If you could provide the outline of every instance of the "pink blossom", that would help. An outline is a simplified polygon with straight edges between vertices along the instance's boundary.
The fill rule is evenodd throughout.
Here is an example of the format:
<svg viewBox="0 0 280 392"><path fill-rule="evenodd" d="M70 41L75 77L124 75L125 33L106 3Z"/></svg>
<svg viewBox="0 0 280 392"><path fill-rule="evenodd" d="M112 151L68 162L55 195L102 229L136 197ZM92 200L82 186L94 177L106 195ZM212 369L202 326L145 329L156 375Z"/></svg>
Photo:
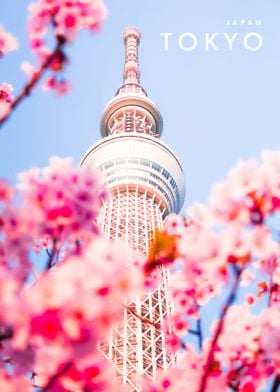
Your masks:
<svg viewBox="0 0 280 392"><path fill-rule="evenodd" d="M247 286L254 281L255 277L255 276L250 270L246 269L242 271L241 278L241 286Z"/></svg>
<svg viewBox="0 0 280 392"><path fill-rule="evenodd" d="M39 230L38 237L47 236L61 240L68 239L78 239L84 233L96 233L98 230L96 222L102 200L107 199L107 192L102 184L102 180L98 173L87 167L83 167L78 169L72 169L70 159L51 158L50 162L50 166L42 171L41 178L39 170L35 169L20 175L21 182L19 186L24 191L23 195L24 199L24 207L28 212L32 211L31 217L36 223Z"/></svg>
<svg viewBox="0 0 280 392"><path fill-rule="evenodd" d="M66 80L62 79L63 80L58 80L55 76L51 76L45 80L42 86L42 91L48 91L53 90L59 96L61 96L68 93L70 89L70 85Z"/></svg>
<svg viewBox="0 0 280 392"><path fill-rule="evenodd" d="M206 227L208 227L212 226L212 221L210 213L208 210L207 206L196 202L190 206L187 210L187 214L190 215L191 221L195 224Z"/></svg>
<svg viewBox="0 0 280 392"><path fill-rule="evenodd" d="M62 391L89 390L100 392L106 391L121 390L116 378L112 365L102 357L100 353L91 353L91 354L81 359L70 362L62 363L56 371L61 373L61 376L57 378L50 388L49 386L47 390L51 392ZM48 385L43 376L39 376L37 384L42 385ZM45 374L47 369L42 367L40 374ZM42 365L44 362L42 359Z"/></svg>
<svg viewBox="0 0 280 392"><path fill-rule="evenodd" d="M0 25L0 57L8 53L8 52L16 50L18 47L18 42L16 38L11 34L5 30L3 26Z"/></svg>
<svg viewBox="0 0 280 392"><path fill-rule="evenodd" d="M168 215L165 220L164 225L167 231L171 233L179 227L181 226L182 222L182 220L180 216L174 213Z"/></svg>
<svg viewBox="0 0 280 392"><path fill-rule="evenodd" d="M143 283L143 277L124 266L124 259L133 266L133 256L124 248L117 248L109 245L107 241L100 238L94 240L83 255L72 257L61 265L57 266L53 272L45 275L29 290L25 294L25 300L30 313L30 327L29 344L36 346L35 368L40 375L41 381L45 385L48 380L61 364L66 363L80 361L86 356L96 352L97 341L107 339L113 325L120 320L123 315L123 302L125 297L131 295L137 295Z"/></svg>
<svg viewBox="0 0 280 392"><path fill-rule="evenodd" d="M189 329L189 324L187 318L184 314L185 313L173 313L166 321L166 326L169 330L171 329L173 333L177 336L182 336L186 335Z"/></svg>
<svg viewBox="0 0 280 392"><path fill-rule="evenodd" d="M22 209L11 202L11 203L4 206L0 213L0 263L13 272L22 283L24 283L30 269L30 265L29 252L33 242L34 241L33 236L37 231L32 220L26 210Z"/></svg>
<svg viewBox="0 0 280 392"><path fill-rule="evenodd" d="M14 188L10 185L8 181L4 179L0 179L0 203L6 203L10 201L13 197L15 193L15 192Z"/></svg>
<svg viewBox="0 0 280 392"><path fill-rule="evenodd" d="M37 71L34 66L30 63L26 61L23 61L21 64L20 68L26 75L28 79L29 80L33 79L33 78L37 73Z"/></svg>
<svg viewBox="0 0 280 392"><path fill-rule="evenodd" d="M252 315L248 307L240 306L233 306L229 311L226 319L226 323L224 331L219 340L219 349L215 357L222 361L225 366L230 367L234 361L239 361L244 364L250 364L255 363L256 356L259 350L259 340L261 329L258 316Z"/></svg>
<svg viewBox="0 0 280 392"><path fill-rule="evenodd" d="M213 189L211 197L211 209L216 219L222 222L233 221L238 221L244 224L252 224L257 225L261 224L266 217L275 211L279 210L280 205L279 164L279 152L267 151L263 155L263 162L260 164L255 161L239 162L235 168L230 173L227 180L223 183L216 184Z"/></svg>
<svg viewBox="0 0 280 392"><path fill-rule="evenodd" d="M56 37L62 37L67 41L72 41L77 35L80 30L85 29L92 31L99 29L106 15L106 9L102 0L75 0L70 2L66 0L57 0L53 1L43 0L38 0L37 2L30 5L29 10L30 15L28 27L30 39L33 49L36 53L40 51L43 46L48 30L52 24L55 26L54 31Z"/></svg>
<svg viewBox="0 0 280 392"><path fill-rule="evenodd" d="M184 311L191 316L196 317L198 306L204 304L219 294L227 278L227 261L221 251L221 245L219 235L211 232L211 231L200 226L191 225L180 231L180 235L177 241L177 245L179 257L178 260L179 264L172 272L170 286L172 297L180 311Z"/></svg>
<svg viewBox="0 0 280 392"><path fill-rule="evenodd" d="M167 372L163 372L159 373L154 381L150 381L146 380L143 390L145 392L170 392L174 391L179 392L192 391L196 391L199 385L199 382L203 372L203 358L195 353L194 349L189 345L187 345L185 354L178 354L177 365L178 366L169 368ZM220 371L216 371L213 369L212 373L209 377L209 381L205 392L224 392L227 388L227 381L225 376Z"/></svg>
<svg viewBox="0 0 280 392"><path fill-rule="evenodd" d="M260 320L262 331L260 337L260 344L262 351L262 355L267 362L269 359L275 369L279 369L280 365L280 333L279 326L280 310L273 307L266 309L262 312Z"/></svg>
<svg viewBox="0 0 280 392"><path fill-rule="evenodd" d="M10 110L10 106L14 98L12 94L13 91L13 87L9 84L5 82L0 85L0 118L6 116L4 115L8 114Z"/></svg>
<svg viewBox="0 0 280 392"><path fill-rule="evenodd" d="M29 381L24 377L22 376L18 377L10 374L1 370L0 373L0 389L1 391L10 392L15 392L19 391L24 392L31 392L32 388Z"/></svg>
<svg viewBox="0 0 280 392"><path fill-rule="evenodd" d="M51 60L48 69L53 73L44 82L42 87L43 91L54 90L59 97L69 92L70 86L68 82L64 79L57 77L57 73L62 72L67 64L68 60L64 50L65 43L73 41L81 30L86 29L93 32L99 30L105 18L107 12L103 0L38 0L29 6L29 12L28 29L30 45L32 50L38 58L39 65L44 66L51 56ZM56 43L55 50L50 50L48 43L49 37L53 35ZM34 72L30 67L25 64L24 69L30 79Z"/></svg>

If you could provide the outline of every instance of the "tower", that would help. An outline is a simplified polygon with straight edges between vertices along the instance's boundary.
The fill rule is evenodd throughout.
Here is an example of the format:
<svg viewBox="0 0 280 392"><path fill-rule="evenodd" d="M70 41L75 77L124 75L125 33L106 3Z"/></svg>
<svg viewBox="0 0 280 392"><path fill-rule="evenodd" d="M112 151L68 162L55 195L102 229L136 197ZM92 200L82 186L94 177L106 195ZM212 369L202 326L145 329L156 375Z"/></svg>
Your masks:
<svg viewBox="0 0 280 392"><path fill-rule="evenodd" d="M161 115L154 103L150 100L140 82L140 73L138 61L138 47L141 37L140 32L134 27L128 27L124 32L123 36L125 47L125 62L123 74L123 83L114 97L105 108L101 120L101 140L91 147L82 160L82 165L90 165L103 171L106 184L111 194L110 200L104 204L100 216L100 224L103 231L113 243L124 242L132 249L147 255L156 228L161 228L165 217L172 212L180 212L184 199L184 177L179 161L169 147L159 140L162 132L163 124ZM101 345L101 350L105 356L115 364L121 383L131 386L133 391L138 391L140 387L136 375L155 376L157 370L166 369L175 359L166 352L163 332L161 328L164 318L170 311L170 303L168 297L168 276L164 266L160 270L161 278L158 287L152 292L145 292L140 298L126 298L122 323L113 330L110 341Z"/></svg>

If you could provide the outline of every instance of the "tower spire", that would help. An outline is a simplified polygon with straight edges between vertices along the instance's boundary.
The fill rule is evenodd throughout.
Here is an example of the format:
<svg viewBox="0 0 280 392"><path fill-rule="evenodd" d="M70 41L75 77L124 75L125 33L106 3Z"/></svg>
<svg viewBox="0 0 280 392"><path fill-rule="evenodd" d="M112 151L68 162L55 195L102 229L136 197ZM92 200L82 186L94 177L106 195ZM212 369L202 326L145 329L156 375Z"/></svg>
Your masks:
<svg viewBox="0 0 280 392"><path fill-rule="evenodd" d="M123 33L123 37L125 48L125 62L123 74L123 85L131 84L135 84L140 85L140 69L138 59L138 48L141 38L141 34L139 30L135 27L127 27Z"/></svg>
<svg viewBox="0 0 280 392"><path fill-rule="evenodd" d="M138 58L138 49L141 37L140 31L135 27L127 27L123 33L123 38L125 49L125 60L123 72L123 83L117 91L114 98L108 104L104 110L101 121L101 132L102 136L106 136L118 134L125 134L129 133L150 135L157 138L161 136L163 124L161 114L155 105L148 97L146 92L140 83L140 70Z"/></svg>

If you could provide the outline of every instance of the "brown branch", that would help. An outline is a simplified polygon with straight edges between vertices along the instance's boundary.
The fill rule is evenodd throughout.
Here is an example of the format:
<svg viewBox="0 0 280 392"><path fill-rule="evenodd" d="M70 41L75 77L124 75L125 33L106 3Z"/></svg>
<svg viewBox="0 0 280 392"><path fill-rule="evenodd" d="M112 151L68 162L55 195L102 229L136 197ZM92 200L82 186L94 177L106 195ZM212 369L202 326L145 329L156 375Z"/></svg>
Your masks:
<svg viewBox="0 0 280 392"><path fill-rule="evenodd" d="M3 340L11 339L13 336L13 332L12 328L7 328L7 330L3 332L0 333L0 342L5 341Z"/></svg>
<svg viewBox="0 0 280 392"><path fill-rule="evenodd" d="M203 338L201 324L201 319L200 316L197 320L197 331L198 343L199 349L201 352L203 343Z"/></svg>
<svg viewBox="0 0 280 392"><path fill-rule="evenodd" d="M153 326L156 328L161 328L161 324L159 323L155 323L148 319L141 316L135 311L128 306L125 305L125 308L137 318L143 322Z"/></svg>
<svg viewBox="0 0 280 392"><path fill-rule="evenodd" d="M218 340L220 336L223 331L225 320L225 318L229 309L234 302L236 298L238 288L240 280L240 276L243 269L237 267L234 269L235 275L235 279L231 291L225 304L221 312L219 320L218 326L215 333L207 356L205 368L201 378L199 387L197 392L204 392L206 388L208 379L211 369L213 363L214 355Z"/></svg>
<svg viewBox="0 0 280 392"><path fill-rule="evenodd" d="M41 79L46 71L49 67L57 55L61 53L62 49L66 42L63 37L57 37L57 42L56 46L51 54L47 58L40 68L33 76L29 82L24 86L22 90L18 95L12 102L10 106L9 110L0 120L0 129L6 122L10 118L12 113L19 105L32 91Z"/></svg>
<svg viewBox="0 0 280 392"><path fill-rule="evenodd" d="M190 329L186 332L197 337L198 339L198 344L200 351L202 347L203 339L200 325L201 323L201 321L199 320L197 320L197 329Z"/></svg>
<svg viewBox="0 0 280 392"><path fill-rule="evenodd" d="M279 374L275 377L272 387L271 392L277 392L278 390L279 385L280 387L280 374Z"/></svg>
<svg viewBox="0 0 280 392"><path fill-rule="evenodd" d="M49 250L47 250L48 258L46 266L46 268L44 269L48 270L52 268L55 263L54 264L54 259L57 254L58 251L57 246L57 240L58 239L54 238L52 248L50 253Z"/></svg>
<svg viewBox="0 0 280 392"><path fill-rule="evenodd" d="M62 367L60 371L59 371L54 375L50 378L46 386L43 388L42 389L43 392L47 392L49 391L51 387L53 387L55 383L59 378L60 377L65 373L71 368L72 364L73 363L69 362Z"/></svg>

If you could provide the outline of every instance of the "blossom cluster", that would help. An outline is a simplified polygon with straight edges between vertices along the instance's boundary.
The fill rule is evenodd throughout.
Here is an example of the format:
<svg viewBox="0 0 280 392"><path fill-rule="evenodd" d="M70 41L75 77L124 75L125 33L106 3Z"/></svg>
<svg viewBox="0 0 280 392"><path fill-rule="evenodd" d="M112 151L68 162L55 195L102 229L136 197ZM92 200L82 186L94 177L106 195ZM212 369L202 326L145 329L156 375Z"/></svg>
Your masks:
<svg viewBox="0 0 280 392"><path fill-rule="evenodd" d="M17 39L2 26L0 24L0 59L8 53L17 49L19 45ZM14 88L9 84L5 82L0 85L0 118L8 114L10 110L11 104L14 98L12 93Z"/></svg>
<svg viewBox="0 0 280 392"><path fill-rule="evenodd" d="M49 390L57 390L49 387L50 380L64 368L61 378L57 379L55 384L64 386L65 390L104 390L114 383L113 371L97 351L97 342L108 338L111 328L122 317L124 296L137 292L142 282L140 274L132 274L130 270L124 267L123 260L125 253L125 249L116 249L108 244L107 240L100 238L95 238L82 255L72 256L59 265L51 272L45 273L30 287L22 289L18 281L5 268L1 269L1 312L0 328L3 332L2 341L2 356L9 359L13 366L14 375L18 375L22 377L27 373L37 375L34 379L34 383L43 387L48 386Z"/></svg>
<svg viewBox="0 0 280 392"><path fill-rule="evenodd" d="M38 66L33 66L29 61L23 61L20 68L27 75L28 81L26 85L16 99L16 105L10 106L13 99L11 86L4 82L0 87L0 120L5 121L10 116L11 112L31 91L39 81L46 71L50 73L42 83L42 90L47 91L51 90L60 96L66 94L70 89L70 85L63 75L64 70L68 60L65 50L65 45L73 41L81 30L85 29L94 32L100 29L106 16L107 10L102 0L38 0L29 5L29 14L27 27L31 50L35 55L38 61ZM12 51L18 49L18 42L16 38L3 27L0 24L0 58Z"/></svg>
<svg viewBox="0 0 280 392"><path fill-rule="evenodd" d="M145 268L148 272L163 263L171 271L170 288L171 301L175 304L175 310L167 322L168 329L172 326L173 335L167 337L167 343L171 352L184 348L189 351L186 341L188 334L192 334L199 338L200 353L195 363L201 365L201 370L196 369L196 381L193 381L188 364L189 359L185 359L182 367L158 378L148 391L177 391L184 390L178 379L180 373L184 380L192 380L192 390L200 391L211 390L211 379L215 377L215 391L225 391L227 386L234 390L254 392L265 386L279 371L280 348L279 343L280 330L278 322L280 315L280 270L279 261L280 247L277 226L279 222L280 202L280 151L265 151L260 163L254 161L240 162L231 171L225 182L215 185L208 206L196 203L188 209L189 216L185 219L171 214L167 220L164 231L155 237L156 244ZM228 297L228 299L221 311L220 318L213 322L210 335L201 326L201 318L213 310L213 299ZM208 337L202 342L205 332ZM239 305L232 306L235 300Z"/></svg>
<svg viewBox="0 0 280 392"><path fill-rule="evenodd" d="M41 172L37 167L19 175L20 181L18 185L22 199L22 206L18 205L17 200L18 196L4 180L0 185L0 202L2 206L0 212L1 233L0 246L0 261L10 267L24 281L30 264L29 251L32 246L37 249L50 247L49 267L52 265L59 252L65 253L67 248L72 249L78 240L86 242L87 238L99 233L96 221L101 203L106 199L107 193L98 174L87 166L76 170L72 168L70 159L51 158L50 165Z"/></svg>
<svg viewBox="0 0 280 392"><path fill-rule="evenodd" d="M20 181L18 187L23 193L23 207L28 211L32 211L32 220L36 222L36 227L39 231L37 236L49 236L61 241L72 238L76 239L81 238L84 232L98 232L96 221L101 204L108 196L103 184L102 178L89 167L83 167L79 169L72 169L72 159L62 159L54 157L50 161L50 165L42 171L38 168L34 168L29 171L19 175Z"/></svg>
<svg viewBox="0 0 280 392"><path fill-rule="evenodd" d="M0 85L0 118L4 116L9 112L11 103L13 100L13 96L12 91L13 93L13 87L9 84L5 82Z"/></svg>
<svg viewBox="0 0 280 392"><path fill-rule="evenodd" d="M54 28L54 33L56 37L62 37L67 41L72 41L82 29L88 29L91 31L95 31L99 29L106 15L106 9L102 0L38 0L29 6L30 17L29 19L28 28L31 46L35 53L40 54L44 54L45 41L48 30L52 24Z"/></svg>
<svg viewBox="0 0 280 392"><path fill-rule="evenodd" d="M8 52L16 50L18 47L18 43L17 39L2 26L0 26L0 57L1 57L7 54Z"/></svg>
<svg viewBox="0 0 280 392"><path fill-rule="evenodd" d="M0 384L1 390L13 390L30 391L32 385L51 391L94 390L98 391L115 390L115 382L114 371L98 351L98 342L107 340L113 326L123 317L124 296L138 295L144 280L140 269L136 274L133 268L140 263L139 257L121 245L114 247L99 232L96 221L101 205L108 197L99 174L89 167L72 168L70 159L52 158L48 167L42 170L35 168L20 175L18 190L3 179L0 183L0 323L1 363ZM37 243L36 251L46 248L48 255L47 260L51 260L43 270L37 267L34 261L35 254L32 250ZM124 261L129 264L130 268L125 267ZM58 253L63 253L63 257L58 257ZM19 195L23 201L20 205ZM33 271L37 277L34 281Z"/></svg>
<svg viewBox="0 0 280 392"><path fill-rule="evenodd" d="M40 65L44 64L52 54L52 58L48 67L52 73L45 81L42 87L44 91L51 90L55 91L58 95L62 95L68 92L69 88L68 82L60 75L68 61L67 57L63 48L65 44L74 40L82 29L86 29L93 32L99 30L106 16L106 9L103 0L38 0L29 6L29 10L28 31L31 49L38 59ZM50 30L53 30L54 36L58 46L56 52L53 52L48 46L47 40Z"/></svg>

